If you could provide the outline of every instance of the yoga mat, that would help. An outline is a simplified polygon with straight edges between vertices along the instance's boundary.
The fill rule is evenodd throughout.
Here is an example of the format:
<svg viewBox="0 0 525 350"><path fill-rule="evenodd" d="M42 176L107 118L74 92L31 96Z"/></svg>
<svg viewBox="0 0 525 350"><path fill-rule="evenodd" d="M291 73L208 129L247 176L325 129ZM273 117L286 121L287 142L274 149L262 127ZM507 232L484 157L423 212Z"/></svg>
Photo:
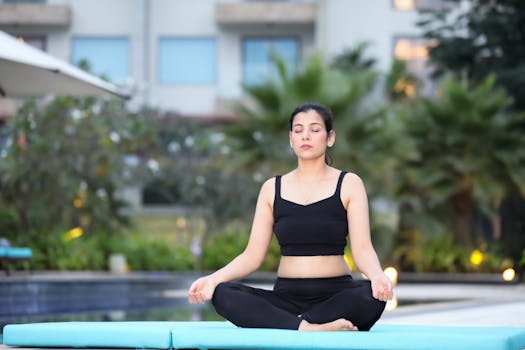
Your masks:
<svg viewBox="0 0 525 350"><path fill-rule="evenodd" d="M187 348L210 349L312 349L326 350L333 349L364 350L410 350L421 349L436 350L461 349L492 350L518 350L525 349L525 328L513 327L461 327L376 324L369 332L301 332L293 330L238 328L228 322L163 322L145 321L143 322L58 322L8 325L4 328L3 343L9 346L32 347L105 348L160 349L178 349Z"/></svg>

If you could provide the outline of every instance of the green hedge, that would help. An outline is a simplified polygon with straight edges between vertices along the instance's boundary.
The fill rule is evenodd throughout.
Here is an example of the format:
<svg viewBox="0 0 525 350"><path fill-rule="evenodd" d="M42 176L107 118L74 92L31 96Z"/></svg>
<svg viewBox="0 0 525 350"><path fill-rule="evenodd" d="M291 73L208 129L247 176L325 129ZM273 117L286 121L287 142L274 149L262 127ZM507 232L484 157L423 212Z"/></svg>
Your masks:
<svg viewBox="0 0 525 350"><path fill-rule="evenodd" d="M247 231L232 231L228 232L215 234L204 242L202 254L202 268L205 270L216 270L227 264L244 250L248 242L249 234ZM272 240L265 259L260 269L264 271L276 271L280 260L280 249L275 237Z"/></svg>
<svg viewBox="0 0 525 350"><path fill-rule="evenodd" d="M28 245L33 249L33 266L35 270L108 270L108 257L114 253L125 254L129 270L134 271L145 271L162 270L171 271L192 270L195 265L195 259L192 255L187 244L175 244L160 240L153 240L141 234L115 235L108 235L104 233L85 234L75 239L68 240L64 239L64 234L54 234L42 235L40 239Z"/></svg>
<svg viewBox="0 0 525 350"><path fill-rule="evenodd" d="M136 235L126 238L123 242L113 245L112 252L123 253L126 257L130 270L150 271L155 270L169 270L173 271L190 270L194 268L195 264L195 259L187 245L175 245L164 241L147 239L141 235Z"/></svg>
<svg viewBox="0 0 525 350"><path fill-rule="evenodd" d="M487 248L487 244L480 242L478 249L469 249L455 242L452 234L447 234L432 238L425 238L422 232L415 230L404 232L402 239L403 244L398 244L393 253L393 264L398 267L401 271L426 272L437 272L452 273L471 272L494 273L500 272L505 268L513 265L510 259L502 257L497 251L493 251ZM473 254L477 254L479 259L478 263L474 263L471 258Z"/></svg>

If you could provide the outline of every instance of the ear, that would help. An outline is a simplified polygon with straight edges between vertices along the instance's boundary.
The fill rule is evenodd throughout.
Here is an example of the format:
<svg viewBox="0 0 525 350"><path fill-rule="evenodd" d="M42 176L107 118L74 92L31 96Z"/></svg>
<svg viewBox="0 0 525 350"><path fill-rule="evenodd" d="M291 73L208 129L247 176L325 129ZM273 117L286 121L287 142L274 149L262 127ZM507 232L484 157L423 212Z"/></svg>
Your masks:
<svg viewBox="0 0 525 350"><path fill-rule="evenodd" d="M336 134L335 130L331 130L328 135L327 140L327 145L328 147L332 147L334 145L336 138Z"/></svg>

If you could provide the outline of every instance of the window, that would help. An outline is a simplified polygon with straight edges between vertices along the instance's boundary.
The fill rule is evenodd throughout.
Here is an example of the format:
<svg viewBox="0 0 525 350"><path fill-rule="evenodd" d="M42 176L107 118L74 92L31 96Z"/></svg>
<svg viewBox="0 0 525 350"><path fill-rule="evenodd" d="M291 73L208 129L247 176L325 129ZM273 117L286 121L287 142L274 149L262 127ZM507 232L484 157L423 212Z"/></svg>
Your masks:
<svg viewBox="0 0 525 350"><path fill-rule="evenodd" d="M104 77L115 83L124 83L128 77L129 73L129 46L128 39L123 37L106 37L102 38L84 37L73 37L72 54L72 62L77 65L84 60L88 63L91 73Z"/></svg>
<svg viewBox="0 0 525 350"><path fill-rule="evenodd" d="M395 59L406 60L426 60L428 56L427 48L424 40L417 38L395 38L394 53Z"/></svg>
<svg viewBox="0 0 525 350"><path fill-rule="evenodd" d="M394 9L399 11L422 10L451 10L454 6L453 2L449 0L393 0L392 4Z"/></svg>
<svg viewBox="0 0 525 350"><path fill-rule="evenodd" d="M299 56L299 40L292 38L250 38L244 40L243 47L243 80L246 85L256 85L261 83L268 79L273 79L277 77L277 71L272 60L272 55L274 54L282 58L289 69L293 71L297 68Z"/></svg>
<svg viewBox="0 0 525 350"><path fill-rule="evenodd" d="M432 91L433 87L432 82L430 78L431 74L428 64L428 48L429 44L428 40L416 37L399 37L394 38L393 55L395 59L406 61L407 70L418 78L423 84L423 88L422 92L425 94Z"/></svg>
<svg viewBox="0 0 525 350"><path fill-rule="evenodd" d="M161 84L213 84L216 80L216 46L215 39L211 38L161 38L159 44L159 58L158 79Z"/></svg>

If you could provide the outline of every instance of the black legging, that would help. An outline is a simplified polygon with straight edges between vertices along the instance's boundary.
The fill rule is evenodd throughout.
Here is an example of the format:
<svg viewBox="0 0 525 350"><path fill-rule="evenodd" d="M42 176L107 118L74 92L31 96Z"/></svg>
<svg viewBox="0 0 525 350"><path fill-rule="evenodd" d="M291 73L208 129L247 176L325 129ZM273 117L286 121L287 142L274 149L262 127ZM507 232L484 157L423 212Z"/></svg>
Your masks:
<svg viewBox="0 0 525 350"><path fill-rule="evenodd" d="M273 291L255 288L232 282L222 283L217 286L212 299L213 304L219 314L239 327L258 328L298 329L300 323L303 319L311 323L319 324L333 321L340 318L344 318L352 322L361 331L368 331L380 317L386 303L373 298L370 281L362 280L357 281L348 276L327 278L277 278Z"/></svg>

